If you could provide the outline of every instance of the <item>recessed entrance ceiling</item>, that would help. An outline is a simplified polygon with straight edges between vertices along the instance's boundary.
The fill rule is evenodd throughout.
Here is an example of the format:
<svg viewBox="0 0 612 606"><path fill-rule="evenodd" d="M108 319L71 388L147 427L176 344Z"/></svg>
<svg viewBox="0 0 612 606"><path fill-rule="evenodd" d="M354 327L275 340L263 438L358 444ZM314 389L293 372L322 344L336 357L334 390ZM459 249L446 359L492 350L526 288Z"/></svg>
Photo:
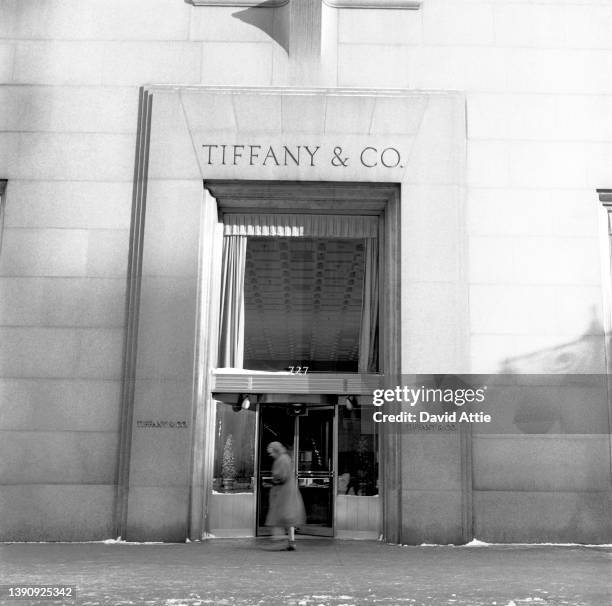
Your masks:
<svg viewBox="0 0 612 606"><path fill-rule="evenodd" d="M356 372L358 360L364 273L364 239L270 238L255 238L248 238L245 283L245 368L266 370L284 370L289 366L300 365L309 366L309 370Z"/></svg>

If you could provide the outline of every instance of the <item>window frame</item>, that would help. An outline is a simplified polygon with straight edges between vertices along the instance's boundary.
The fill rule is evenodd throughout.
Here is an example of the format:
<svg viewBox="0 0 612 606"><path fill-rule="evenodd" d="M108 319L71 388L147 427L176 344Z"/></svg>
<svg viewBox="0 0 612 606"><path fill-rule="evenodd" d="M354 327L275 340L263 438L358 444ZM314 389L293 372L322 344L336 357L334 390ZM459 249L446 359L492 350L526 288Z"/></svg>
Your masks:
<svg viewBox="0 0 612 606"><path fill-rule="evenodd" d="M378 237L380 282L379 295L379 373L314 373L302 376L259 372L225 372L216 369L216 359L210 359L210 370L212 374L211 391L217 401L235 402L243 393L311 394L316 393L336 393L340 395L366 395L382 385L387 377L399 374L400 340L400 289L399 284L400 268L399 213L400 184L386 183L256 181L244 180L205 180L204 187L216 201L218 222L222 223L225 214L246 213L271 214L340 214L377 216L379 223ZM209 297L219 296L217 292L210 292Z"/></svg>
<svg viewBox="0 0 612 606"><path fill-rule="evenodd" d="M4 179L0 179L0 253L2 249L2 245L4 229L6 206L6 192L8 180Z"/></svg>

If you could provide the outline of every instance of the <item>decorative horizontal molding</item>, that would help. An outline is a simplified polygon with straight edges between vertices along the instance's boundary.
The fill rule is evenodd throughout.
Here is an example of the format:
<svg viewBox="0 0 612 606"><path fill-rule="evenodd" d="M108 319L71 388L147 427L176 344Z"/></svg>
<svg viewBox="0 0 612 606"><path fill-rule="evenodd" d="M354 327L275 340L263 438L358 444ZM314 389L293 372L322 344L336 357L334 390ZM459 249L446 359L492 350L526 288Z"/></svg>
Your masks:
<svg viewBox="0 0 612 606"><path fill-rule="evenodd" d="M322 0L325 4L331 7L336 8L375 9L394 9L415 10L420 8L423 0ZM184 1L194 6L214 6L237 7L274 8L288 4L289 0L186 0Z"/></svg>
<svg viewBox="0 0 612 606"><path fill-rule="evenodd" d="M299 182L289 181L261 181L207 180L204 185L215 198L222 213L250 212L292 213L301 210L306 203L310 211L319 214L341 214L380 215L389 200L397 195L396 187L387 183L317 182L303 181Z"/></svg>
<svg viewBox="0 0 612 606"><path fill-rule="evenodd" d="M331 7L338 8L369 9L393 9L416 10L420 8L423 0L322 0L325 4Z"/></svg>
<svg viewBox="0 0 612 606"><path fill-rule="evenodd" d="M599 200L607 213L608 231L608 235L612 238L612 189L596 189L599 196Z"/></svg>
<svg viewBox="0 0 612 606"><path fill-rule="evenodd" d="M601 201L605 206L612 205L612 189L597 189L597 194L598 192L600 203Z"/></svg>
<svg viewBox="0 0 612 606"><path fill-rule="evenodd" d="M288 3L289 0L185 0L186 2L195 6L215 6L238 7L274 8L282 6Z"/></svg>
<svg viewBox="0 0 612 606"><path fill-rule="evenodd" d="M371 395L373 390L382 387L384 376L377 374L337 374L313 373L305 375L293 375L289 373L251 373L247 370L243 371L225 371L221 369L213 371L212 382L212 391L218 393L233 393L237 394L252 393L318 394L355 395L367 394Z"/></svg>

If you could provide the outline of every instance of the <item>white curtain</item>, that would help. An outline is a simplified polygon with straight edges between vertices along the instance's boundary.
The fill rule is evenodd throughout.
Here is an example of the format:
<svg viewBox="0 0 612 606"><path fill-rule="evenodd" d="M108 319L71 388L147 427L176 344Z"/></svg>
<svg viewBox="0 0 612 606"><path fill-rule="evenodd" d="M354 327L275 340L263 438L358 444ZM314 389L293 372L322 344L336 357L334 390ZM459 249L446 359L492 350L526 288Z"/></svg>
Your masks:
<svg viewBox="0 0 612 606"><path fill-rule="evenodd" d="M378 240L373 238L366 238L364 285L363 293L358 368L358 372L376 372L378 368L378 338L379 290L378 251Z"/></svg>
<svg viewBox="0 0 612 606"><path fill-rule="evenodd" d="M244 284L247 240L247 236L224 236L223 241L223 252L222 265L220 319L219 334L218 367L227 368L242 368L244 353Z"/></svg>

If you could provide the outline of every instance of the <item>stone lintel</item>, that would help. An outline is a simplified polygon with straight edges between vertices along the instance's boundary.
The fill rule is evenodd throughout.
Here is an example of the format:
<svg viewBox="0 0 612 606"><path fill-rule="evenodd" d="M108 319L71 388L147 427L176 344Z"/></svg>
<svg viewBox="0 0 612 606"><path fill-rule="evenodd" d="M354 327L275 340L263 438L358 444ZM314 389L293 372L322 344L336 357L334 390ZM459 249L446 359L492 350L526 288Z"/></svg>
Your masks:
<svg viewBox="0 0 612 606"><path fill-rule="evenodd" d="M331 7L338 8L365 9L390 9L415 10L419 9L422 3L422 0L322 0L325 4Z"/></svg>
<svg viewBox="0 0 612 606"><path fill-rule="evenodd" d="M612 189L597 189L597 194L598 192L600 202L606 206L612 206Z"/></svg>
<svg viewBox="0 0 612 606"><path fill-rule="evenodd" d="M272 8L283 6L289 2L289 0L185 0L186 3L196 6L215 6L238 7Z"/></svg>
<svg viewBox="0 0 612 606"><path fill-rule="evenodd" d="M327 5L334 8L369 9L390 9L415 10L420 8L423 0L321 0ZM273 8L282 6L288 3L289 0L186 0L184 1L195 6L217 6L240 7Z"/></svg>

